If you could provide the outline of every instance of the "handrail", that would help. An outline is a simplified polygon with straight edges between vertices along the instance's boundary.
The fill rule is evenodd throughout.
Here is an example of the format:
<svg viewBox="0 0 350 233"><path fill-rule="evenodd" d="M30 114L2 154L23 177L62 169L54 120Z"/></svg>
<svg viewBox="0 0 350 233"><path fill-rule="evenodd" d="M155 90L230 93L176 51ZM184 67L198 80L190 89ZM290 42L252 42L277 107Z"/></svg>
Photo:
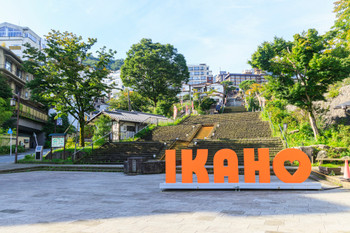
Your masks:
<svg viewBox="0 0 350 233"><path fill-rule="evenodd" d="M90 143L90 145L94 146L93 145L94 143L103 138L104 138L109 135L112 134L112 131L110 132L105 135ZM84 147L77 151L72 154L72 158L74 156L79 152L83 150L86 146L84 146Z"/></svg>
<svg viewBox="0 0 350 233"><path fill-rule="evenodd" d="M175 139L169 146L168 150L169 150L175 145L178 140ZM161 160L165 159L166 153L162 154L159 160Z"/></svg>
<svg viewBox="0 0 350 233"><path fill-rule="evenodd" d="M287 141L287 140L282 130L280 125L278 123L281 133L281 134L283 137L283 139L282 139L285 143L287 149L289 147ZM269 122L272 127L273 132L275 132L275 129L271 119L271 117L268 111L267 113L269 118Z"/></svg>
<svg viewBox="0 0 350 233"><path fill-rule="evenodd" d="M284 139L286 144L286 148L288 148L288 144L285 136L280 125L278 124L282 135Z"/></svg>

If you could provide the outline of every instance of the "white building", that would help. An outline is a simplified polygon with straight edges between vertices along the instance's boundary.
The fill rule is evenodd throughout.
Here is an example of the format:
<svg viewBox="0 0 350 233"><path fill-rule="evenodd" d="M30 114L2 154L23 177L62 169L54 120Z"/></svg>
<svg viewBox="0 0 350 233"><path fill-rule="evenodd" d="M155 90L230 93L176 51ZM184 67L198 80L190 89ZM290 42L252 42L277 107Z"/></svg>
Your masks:
<svg viewBox="0 0 350 233"><path fill-rule="evenodd" d="M188 84L191 85L203 83L213 83L213 77L212 72L206 64L201 64L197 65L188 65L188 69L190 74L190 76Z"/></svg>
<svg viewBox="0 0 350 233"><path fill-rule="evenodd" d="M181 98L185 95L186 95L190 94L190 90L191 90L191 98L193 98L193 94L196 93L204 93L200 95L202 96L204 96L208 95L203 92L207 92L212 91L211 95L210 93L210 98L214 99L217 102L223 102L224 98L224 87L222 84L218 83L202 83L200 84L191 85L185 84L182 87L181 93L177 96L180 98Z"/></svg>
<svg viewBox="0 0 350 233"><path fill-rule="evenodd" d="M45 40L40 37L28 27L23 27L5 22L4 23L0 23L0 45L9 49L15 54L22 59L24 54L23 51L27 48L23 45L27 43L28 43L32 46L39 49L42 49L46 47L46 43Z"/></svg>
<svg viewBox="0 0 350 233"><path fill-rule="evenodd" d="M120 76L121 75L121 71L119 70L117 71L113 71L109 74L107 78L102 81L109 86L113 86L113 87L110 91L110 93L108 93L108 97L111 98L116 98L119 92L125 89L125 86L124 86Z"/></svg>

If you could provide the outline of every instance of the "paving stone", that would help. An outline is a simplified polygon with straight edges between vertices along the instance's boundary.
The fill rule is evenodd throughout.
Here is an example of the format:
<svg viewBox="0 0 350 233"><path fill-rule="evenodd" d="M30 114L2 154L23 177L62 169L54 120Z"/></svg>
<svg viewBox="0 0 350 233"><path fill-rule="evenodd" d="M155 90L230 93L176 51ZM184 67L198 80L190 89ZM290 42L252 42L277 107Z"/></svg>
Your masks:
<svg viewBox="0 0 350 233"><path fill-rule="evenodd" d="M120 173L63 172L37 171L24 173L0 174L0 232L80 232L211 232L343 232L350 231L350 195L349 191L342 189L315 191L271 191L267 190L261 191L174 191L160 192L159 183L164 182L165 174L137 176L127 176Z"/></svg>

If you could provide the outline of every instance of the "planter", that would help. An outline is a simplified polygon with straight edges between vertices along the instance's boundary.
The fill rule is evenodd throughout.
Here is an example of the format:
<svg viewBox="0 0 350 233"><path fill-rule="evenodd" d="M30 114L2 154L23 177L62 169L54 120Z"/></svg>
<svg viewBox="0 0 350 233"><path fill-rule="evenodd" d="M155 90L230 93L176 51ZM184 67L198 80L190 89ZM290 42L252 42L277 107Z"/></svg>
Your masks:
<svg viewBox="0 0 350 233"><path fill-rule="evenodd" d="M341 174L341 170L340 166L339 168L332 168L319 166L319 171L324 174L328 175L333 171L335 175L339 175Z"/></svg>

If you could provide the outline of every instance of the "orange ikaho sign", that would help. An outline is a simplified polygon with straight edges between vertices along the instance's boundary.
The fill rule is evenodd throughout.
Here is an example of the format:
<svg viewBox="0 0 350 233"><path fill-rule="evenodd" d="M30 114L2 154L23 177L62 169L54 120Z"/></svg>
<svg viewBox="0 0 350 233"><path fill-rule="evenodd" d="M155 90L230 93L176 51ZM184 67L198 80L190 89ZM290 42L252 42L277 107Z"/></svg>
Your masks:
<svg viewBox="0 0 350 233"><path fill-rule="evenodd" d="M276 176L284 183L302 183L308 178L311 172L311 164L310 160L306 154L300 150L291 148L280 151L273 160L273 170ZM259 170L259 183L270 183L270 171L269 148L260 148L258 151L258 160L255 160L254 155L254 149L244 149L244 179L245 183L255 183L255 172ZM193 158L191 149L184 149L181 154L182 166L182 183L193 183L193 174L194 172L197 176L198 183L209 183L209 178L207 170L205 167L207 161L208 153L208 149L198 149L196 158L194 160ZM224 176L228 177L228 183L238 183L239 181L238 159L236 153L230 149L222 149L217 151L214 157L214 183L224 183ZM176 183L176 150L166 150L166 183ZM284 165L284 161L299 161L299 169L292 175L287 171ZM227 166L223 165L225 160L227 160Z"/></svg>

